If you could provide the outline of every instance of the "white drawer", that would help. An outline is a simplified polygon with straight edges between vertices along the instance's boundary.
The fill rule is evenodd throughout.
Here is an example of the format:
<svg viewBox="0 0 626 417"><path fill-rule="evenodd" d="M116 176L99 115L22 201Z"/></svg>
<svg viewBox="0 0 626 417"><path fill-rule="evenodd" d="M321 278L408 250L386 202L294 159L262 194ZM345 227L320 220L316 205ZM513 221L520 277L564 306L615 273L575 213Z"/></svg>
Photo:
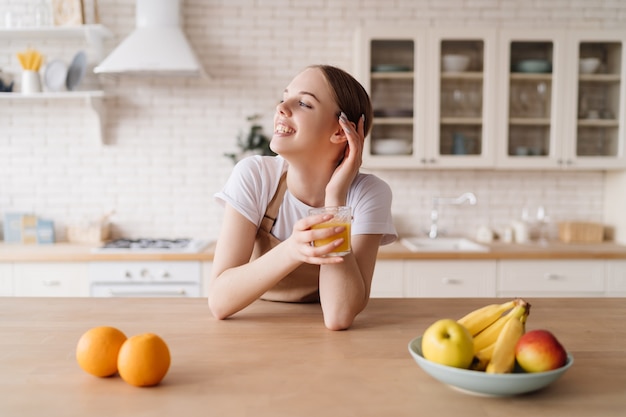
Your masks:
<svg viewBox="0 0 626 417"><path fill-rule="evenodd" d="M376 264L371 289L371 297L376 298L376 297L395 298L403 297L403 261L378 260Z"/></svg>
<svg viewBox="0 0 626 417"><path fill-rule="evenodd" d="M626 295L626 260L612 260L607 262L607 274L608 278L607 285L607 296L622 296Z"/></svg>
<svg viewBox="0 0 626 417"><path fill-rule="evenodd" d="M10 263L0 263L0 296L9 296L13 295L13 265Z"/></svg>
<svg viewBox="0 0 626 417"><path fill-rule="evenodd" d="M498 286L499 296L564 296L597 295L604 292L605 261L580 260L536 261L538 260L518 261L500 260L499 282Z"/></svg>
<svg viewBox="0 0 626 417"><path fill-rule="evenodd" d="M14 265L14 296L21 296L63 297L78 296L89 296L89 291L86 269L86 265L82 263L20 263Z"/></svg>
<svg viewBox="0 0 626 417"><path fill-rule="evenodd" d="M405 296L410 297L491 297L495 296L496 280L496 261L407 261L405 265Z"/></svg>
<svg viewBox="0 0 626 417"><path fill-rule="evenodd" d="M181 298L186 297L201 297L200 290L198 284L188 283L161 283L159 284L149 283L147 284L92 284L91 293L92 297L177 297Z"/></svg>
<svg viewBox="0 0 626 417"><path fill-rule="evenodd" d="M200 284L202 274L201 267L201 263L196 261L127 261L123 262L91 262L89 265L89 277L91 283L133 283L160 282L165 283L169 282L184 283L184 282Z"/></svg>

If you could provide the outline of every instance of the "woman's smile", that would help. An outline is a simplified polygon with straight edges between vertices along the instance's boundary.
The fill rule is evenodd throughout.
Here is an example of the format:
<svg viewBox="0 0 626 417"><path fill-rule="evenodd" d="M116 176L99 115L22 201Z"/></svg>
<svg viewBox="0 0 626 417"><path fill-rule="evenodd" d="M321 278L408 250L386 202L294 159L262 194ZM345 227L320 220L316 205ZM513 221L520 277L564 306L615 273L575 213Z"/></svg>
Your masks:
<svg viewBox="0 0 626 417"><path fill-rule="evenodd" d="M281 122L277 122L275 125L274 132L275 134L284 135L289 135L295 133L295 129L294 129L287 125Z"/></svg>

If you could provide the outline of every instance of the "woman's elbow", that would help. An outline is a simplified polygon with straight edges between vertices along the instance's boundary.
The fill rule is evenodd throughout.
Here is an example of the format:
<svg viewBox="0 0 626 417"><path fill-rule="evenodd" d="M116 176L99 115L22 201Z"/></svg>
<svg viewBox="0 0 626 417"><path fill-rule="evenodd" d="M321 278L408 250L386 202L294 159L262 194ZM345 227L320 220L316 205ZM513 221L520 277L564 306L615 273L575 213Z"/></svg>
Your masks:
<svg viewBox="0 0 626 417"><path fill-rule="evenodd" d="M355 317L350 315L324 315L324 323L327 329L335 331L340 331L349 329L353 323Z"/></svg>
<svg viewBox="0 0 626 417"><path fill-rule="evenodd" d="M227 318L232 314L227 311L227 310L220 305L219 301L212 299L209 295L208 299L208 303L209 309L211 313L215 318L219 320L223 320Z"/></svg>

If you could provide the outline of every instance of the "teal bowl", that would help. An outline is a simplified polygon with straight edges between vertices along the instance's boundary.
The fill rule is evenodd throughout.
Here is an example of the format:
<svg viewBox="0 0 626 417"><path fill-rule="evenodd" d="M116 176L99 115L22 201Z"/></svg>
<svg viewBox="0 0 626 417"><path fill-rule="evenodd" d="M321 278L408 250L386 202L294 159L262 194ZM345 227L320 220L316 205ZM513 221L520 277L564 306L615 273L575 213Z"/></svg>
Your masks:
<svg viewBox="0 0 626 417"><path fill-rule="evenodd" d="M536 59L529 59L527 60L522 60L516 63L513 67L513 72L530 73L550 73L552 70L552 64L548 60Z"/></svg>
<svg viewBox="0 0 626 417"><path fill-rule="evenodd" d="M409 341L408 349L411 355L420 367L428 374L437 380L461 392L475 395L499 397L519 395L539 390L546 387L561 377L572 365L574 361L572 354L568 354L566 364L562 367L551 371L535 373L522 373L494 374L445 366L428 360L423 357L421 346L422 336Z"/></svg>

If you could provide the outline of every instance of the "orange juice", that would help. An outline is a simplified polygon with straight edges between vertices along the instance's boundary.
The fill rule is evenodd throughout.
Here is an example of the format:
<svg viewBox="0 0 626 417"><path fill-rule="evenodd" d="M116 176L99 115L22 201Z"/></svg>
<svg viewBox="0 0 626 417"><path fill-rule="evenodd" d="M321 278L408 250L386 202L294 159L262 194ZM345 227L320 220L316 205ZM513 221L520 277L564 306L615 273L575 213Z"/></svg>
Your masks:
<svg viewBox="0 0 626 417"><path fill-rule="evenodd" d="M351 229L351 224L342 222L334 222L331 220L330 222L314 225L312 229L326 228L331 227L339 227L337 226L345 227L344 231L336 235L331 236L331 237L314 241L314 246L317 247L325 245L330 243L340 238L344 239L343 243L339 246L332 252L327 256L343 256L350 253L351 247L350 243Z"/></svg>

